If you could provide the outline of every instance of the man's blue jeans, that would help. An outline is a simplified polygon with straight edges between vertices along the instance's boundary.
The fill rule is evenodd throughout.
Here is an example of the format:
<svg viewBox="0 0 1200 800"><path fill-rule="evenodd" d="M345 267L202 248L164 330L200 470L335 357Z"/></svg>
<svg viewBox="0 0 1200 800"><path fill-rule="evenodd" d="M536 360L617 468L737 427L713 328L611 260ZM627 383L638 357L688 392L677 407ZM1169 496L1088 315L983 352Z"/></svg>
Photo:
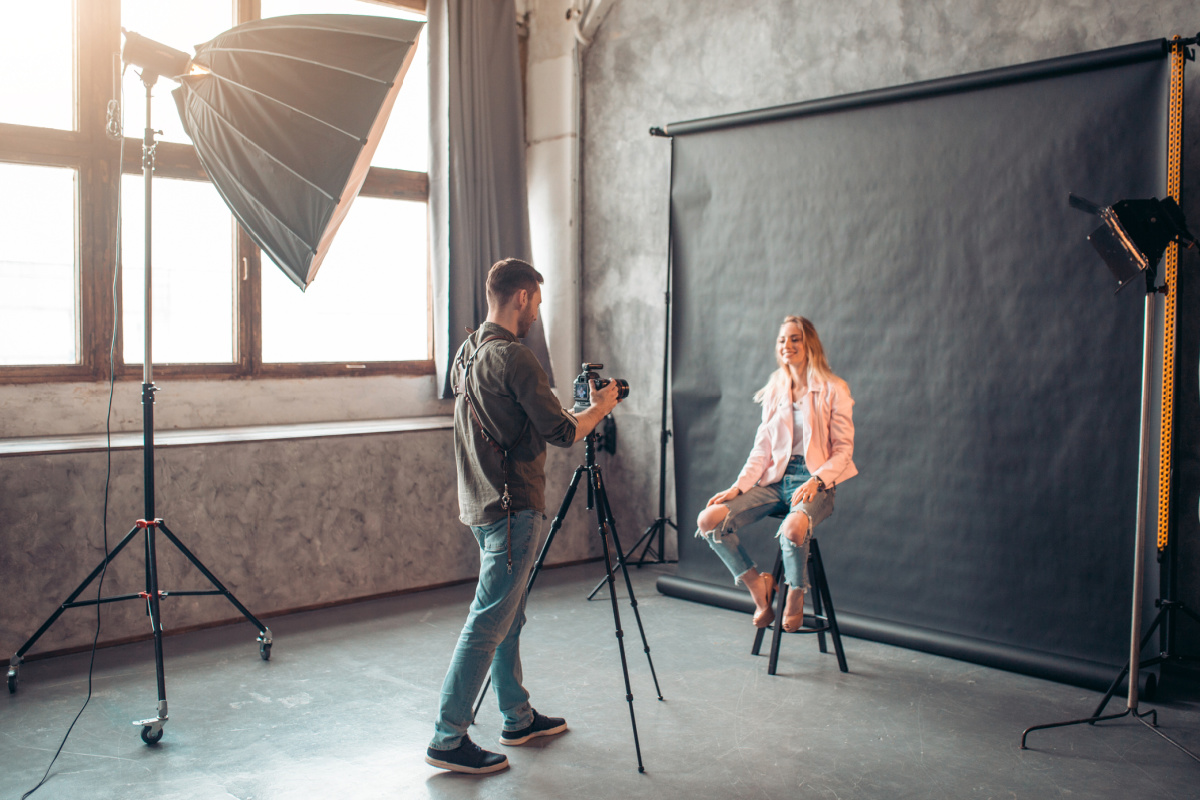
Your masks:
<svg viewBox="0 0 1200 800"><path fill-rule="evenodd" d="M528 693L522 685L522 670L519 652L519 637L525 621L526 585L535 557L545 516L540 512L526 509L511 516L512 571L508 570L508 523L505 518L489 525L470 528L479 542L481 565L476 593L442 687L440 708L430 748L449 751L458 747L471 722L474 703L490 667L491 679L507 731L519 730L532 723L533 715Z"/></svg>

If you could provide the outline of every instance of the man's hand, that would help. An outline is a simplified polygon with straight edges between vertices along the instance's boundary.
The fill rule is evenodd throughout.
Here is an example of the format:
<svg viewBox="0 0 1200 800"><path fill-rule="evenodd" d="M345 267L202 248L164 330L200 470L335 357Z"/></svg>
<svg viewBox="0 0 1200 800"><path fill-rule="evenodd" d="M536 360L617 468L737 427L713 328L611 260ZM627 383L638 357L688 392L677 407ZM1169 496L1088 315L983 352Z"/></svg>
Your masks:
<svg viewBox="0 0 1200 800"><path fill-rule="evenodd" d="M604 388L597 390L594 383L589 382L589 400L591 405L584 411L576 415L577 424L575 442L580 441L593 431L600 421L612 411L619 402L617 383L611 379Z"/></svg>
<svg viewBox="0 0 1200 800"><path fill-rule="evenodd" d="M611 380L601 389L597 390L594 381L589 381L589 399L592 408L598 407L602 409L600 413L601 418L608 415L616 406L619 402L617 384L615 380Z"/></svg>

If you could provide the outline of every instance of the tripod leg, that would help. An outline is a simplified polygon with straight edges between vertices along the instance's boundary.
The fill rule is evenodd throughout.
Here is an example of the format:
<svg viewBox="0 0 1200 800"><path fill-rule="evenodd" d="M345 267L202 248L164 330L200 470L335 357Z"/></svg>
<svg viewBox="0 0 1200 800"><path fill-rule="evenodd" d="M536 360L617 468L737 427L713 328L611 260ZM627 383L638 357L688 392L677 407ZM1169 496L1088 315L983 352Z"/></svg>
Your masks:
<svg viewBox="0 0 1200 800"><path fill-rule="evenodd" d="M629 708L639 773L645 772L641 754L633 703L633 699L623 639L624 635L622 630L613 574L615 570L609 549L604 506L598 501L595 505L598 521L598 530L603 548L609 594L611 605L626 691L626 698ZM598 482L594 472L591 479L593 484Z"/></svg>
<svg viewBox="0 0 1200 800"><path fill-rule="evenodd" d="M629 552L631 557L635 550L645 542L647 548L654 532L653 526L643 534L643 535ZM591 601L605 584L609 576L613 573L610 571L605 577L600 580L586 597L587 600ZM636 565L640 566L642 564L638 561ZM643 560L645 557L645 550L643 553ZM615 570L616 566L611 569Z"/></svg>
<svg viewBox="0 0 1200 800"><path fill-rule="evenodd" d="M149 719L134 721L134 725L142 728L141 737L146 744L155 745L163 736L163 724L168 720L168 709L165 684L165 670L163 657L161 613L156 558L155 535L157 524L151 523L145 527L146 559L146 584L147 606L153 633L158 696L157 717Z"/></svg>
<svg viewBox="0 0 1200 800"><path fill-rule="evenodd" d="M57 620L62 614L102 572L107 564L113 560L137 534L140 528L134 527L125 536L101 561L96 567L84 580L59 606L56 610L33 635L16 653L10 662L10 679L14 678L15 665L20 663L24 655ZM10 681L10 688L15 687L15 681Z"/></svg>
<svg viewBox="0 0 1200 800"><path fill-rule="evenodd" d="M640 567L647 563L647 558L654 552L654 561L661 561L662 556L655 546L655 536L661 532L664 520L657 520L646 529L641 538L628 550L631 559L636 566ZM639 547L643 548L640 556L635 556Z"/></svg>
<svg viewBox="0 0 1200 800"><path fill-rule="evenodd" d="M596 483L597 481L598 512L602 509L608 529L611 534L615 551L617 555L618 565L622 571L629 596L631 605L639 631L654 683L658 699L663 700L652 661L650 648L645 634L635 594L631 582L614 520L604 487L600 480L599 473L597 468Z"/></svg>
<svg viewBox="0 0 1200 800"><path fill-rule="evenodd" d="M582 475L586 471L584 466L579 466L576 470L566 492L556 515L553 520L545 541L542 546L537 559L526 584L525 593L530 593L541 570L555 536L562 525L572 502ZM490 684L490 675L485 682L476 701L472 715L472 723L474 722L485 698Z"/></svg>
<svg viewBox="0 0 1200 800"><path fill-rule="evenodd" d="M204 576L212 584L235 606L244 617L258 628L260 632L265 633L267 629L222 583L167 527L164 523L160 522L158 526L167 537Z"/></svg>

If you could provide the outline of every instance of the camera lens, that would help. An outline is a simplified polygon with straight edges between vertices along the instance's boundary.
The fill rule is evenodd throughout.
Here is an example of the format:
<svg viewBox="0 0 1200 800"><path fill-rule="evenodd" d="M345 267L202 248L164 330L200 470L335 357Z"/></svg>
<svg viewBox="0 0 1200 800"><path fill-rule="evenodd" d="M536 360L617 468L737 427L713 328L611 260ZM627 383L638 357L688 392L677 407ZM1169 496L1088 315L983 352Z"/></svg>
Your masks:
<svg viewBox="0 0 1200 800"><path fill-rule="evenodd" d="M628 397L629 393L629 385L627 381L623 379L613 379L617 385L618 391L618 398L622 400Z"/></svg>

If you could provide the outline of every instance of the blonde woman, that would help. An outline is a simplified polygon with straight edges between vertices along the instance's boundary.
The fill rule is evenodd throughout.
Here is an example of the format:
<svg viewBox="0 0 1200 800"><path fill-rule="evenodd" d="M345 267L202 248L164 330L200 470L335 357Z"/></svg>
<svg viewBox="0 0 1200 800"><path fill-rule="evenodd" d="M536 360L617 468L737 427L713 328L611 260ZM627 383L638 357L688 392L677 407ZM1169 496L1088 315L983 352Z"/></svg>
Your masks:
<svg viewBox="0 0 1200 800"><path fill-rule="evenodd" d="M776 533L782 552L785 578L790 587L782 621L783 631L794 632L802 627L809 544L813 529L833 512L836 486L858 473L852 460L854 437L852 414L853 401L847 383L832 372L813 324L804 317L786 316L779 330L775 352L778 368L753 398L762 405L762 418L752 450L734 485L712 497L699 515L697 535L702 535L740 583L748 588L756 606L752 624L763 629L775 620L769 601L775 585L772 575L760 573L740 542L737 530L772 514L787 512Z"/></svg>

